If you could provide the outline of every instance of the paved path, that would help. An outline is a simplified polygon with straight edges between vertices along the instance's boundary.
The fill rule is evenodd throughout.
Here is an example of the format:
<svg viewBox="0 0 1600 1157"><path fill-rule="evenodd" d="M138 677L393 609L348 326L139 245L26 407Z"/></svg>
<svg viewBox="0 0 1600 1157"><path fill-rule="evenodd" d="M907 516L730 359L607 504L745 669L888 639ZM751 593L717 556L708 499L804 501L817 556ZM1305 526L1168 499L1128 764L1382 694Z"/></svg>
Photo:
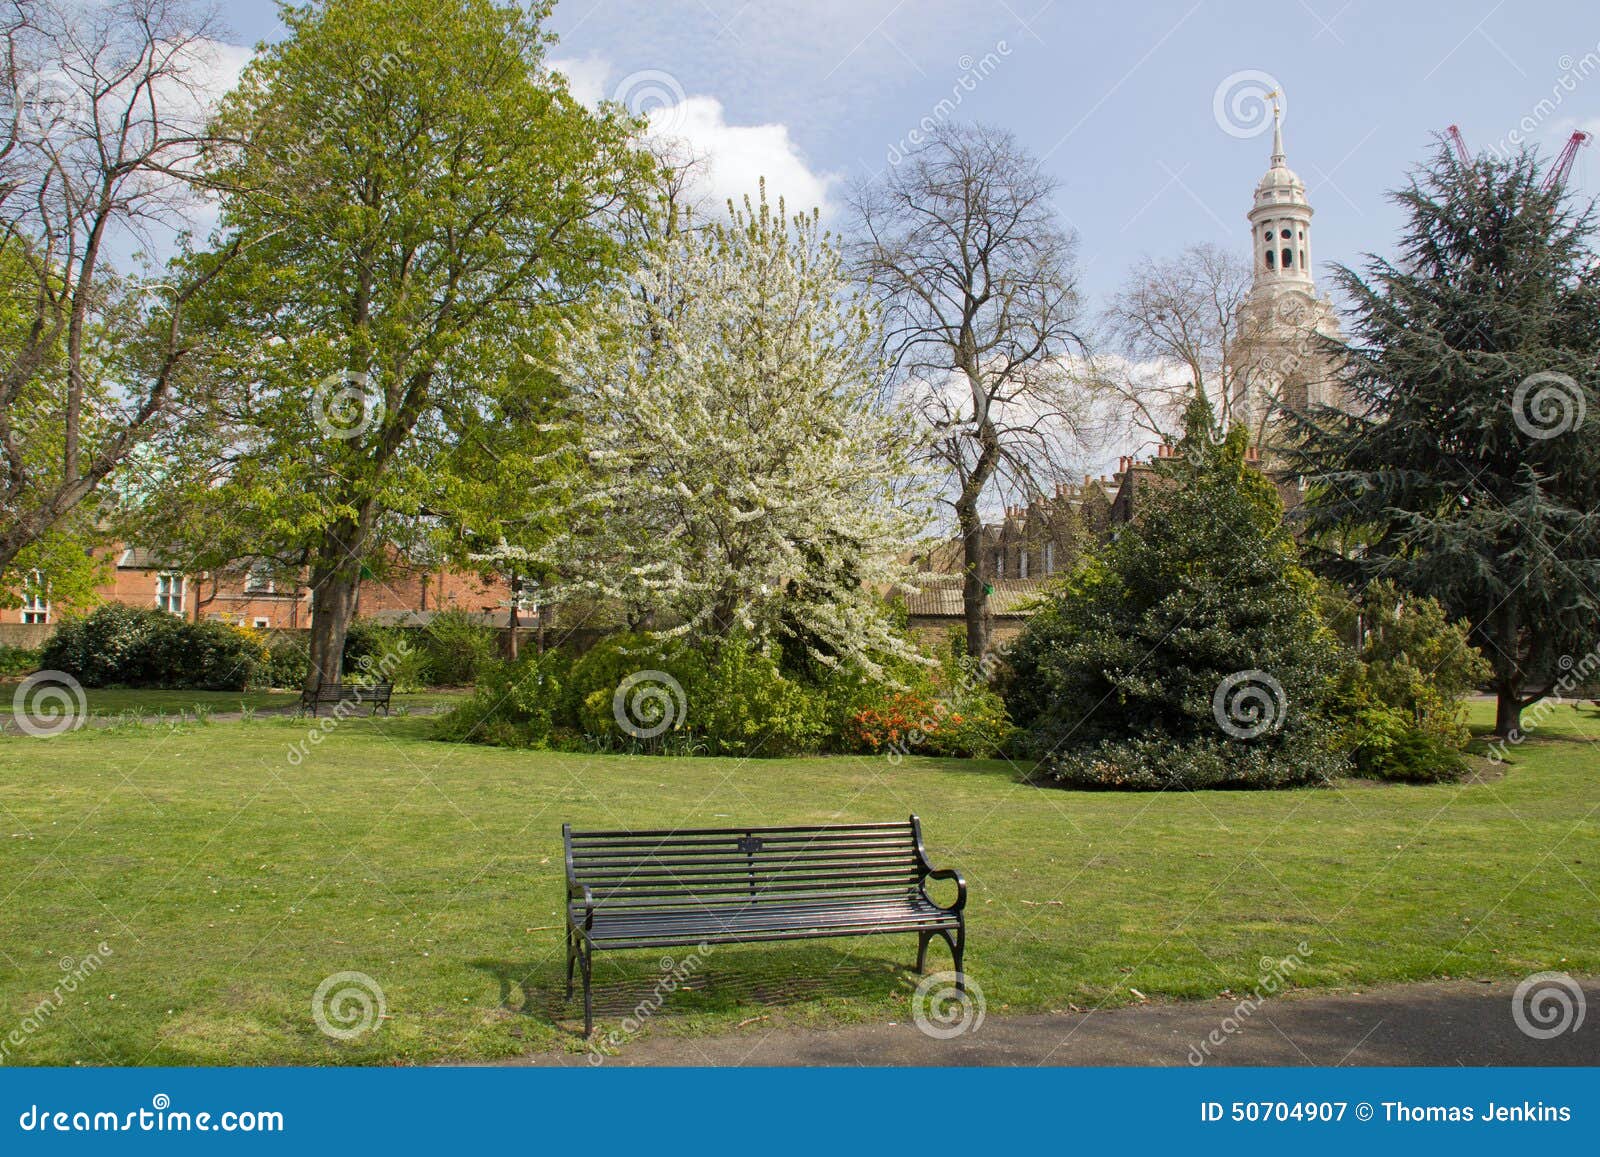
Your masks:
<svg viewBox="0 0 1600 1157"><path fill-rule="evenodd" d="M1237 1003L1223 1000L1142 1006L1084 1014L986 1017L977 1031L948 1040L931 1040L911 1024L883 1024L822 1031L755 1024L714 1037L690 1038L654 1032L622 1043L605 1065L1134 1065L1186 1066L1214 1029L1223 1037L1204 1063L1222 1065L1600 1065L1600 978L1580 980L1588 1014L1577 1028L1546 1040L1532 1039L1518 1028L1511 1011L1515 983L1448 982L1404 985L1347 995L1296 996L1265 1001L1239 1020L1237 1032L1221 1034L1223 1019L1233 1013ZM533 1055L523 1061L535 1065L586 1065L592 1063L588 1051Z"/></svg>

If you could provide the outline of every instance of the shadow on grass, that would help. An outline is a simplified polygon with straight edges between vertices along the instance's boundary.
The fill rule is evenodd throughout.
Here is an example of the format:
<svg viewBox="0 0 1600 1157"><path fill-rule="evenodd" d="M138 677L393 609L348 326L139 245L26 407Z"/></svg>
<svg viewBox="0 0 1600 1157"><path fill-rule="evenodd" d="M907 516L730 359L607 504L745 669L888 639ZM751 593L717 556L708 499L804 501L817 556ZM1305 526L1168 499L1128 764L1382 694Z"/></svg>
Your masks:
<svg viewBox="0 0 1600 1157"><path fill-rule="evenodd" d="M826 1000L882 1001L890 992L914 986L915 938L907 937L907 944L862 942L856 951L820 946L797 950L792 946L712 946L702 955L692 946L674 949L602 952L595 957L592 993L596 1025L639 1015L642 1008L661 1025L687 1022L701 1015L727 1016L741 1012L749 1017ZM560 957L536 961L471 960L468 965L498 981L500 1008L515 1014L534 1017L581 1034L583 1007L581 972L575 971L573 998L564 996L564 961ZM930 951L929 971L949 966Z"/></svg>

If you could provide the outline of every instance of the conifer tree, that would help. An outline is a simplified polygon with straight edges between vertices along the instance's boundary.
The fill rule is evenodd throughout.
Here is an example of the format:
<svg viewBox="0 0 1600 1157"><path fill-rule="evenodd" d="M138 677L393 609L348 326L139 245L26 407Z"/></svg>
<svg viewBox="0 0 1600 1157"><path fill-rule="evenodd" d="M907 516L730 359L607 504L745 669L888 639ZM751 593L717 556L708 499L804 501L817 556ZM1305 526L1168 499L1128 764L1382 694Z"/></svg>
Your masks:
<svg viewBox="0 0 1600 1157"><path fill-rule="evenodd" d="M1029 623L1013 650L1008 704L1017 723L1027 731L1042 774L1065 784L1093 787L1266 787L1324 779L1341 769L1328 711L1338 644L1319 618L1315 579L1301 564L1275 486L1246 460L1247 433L1241 425L1220 439L1209 403L1197 396L1189 405L1179 455L1157 461L1155 477L1138 492L1134 520L1088 558Z"/></svg>
<svg viewBox="0 0 1600 1157"><path fill-rule="evenodd" d="M1594 249L1595 213L1544 183L1534 155L1461 163L1443 147L1395 198L1408 215L1395 259L1370 257L1363 273L1340 268L1337 279L1354 306L1346 386L1357 414L1300 423L1305 439L1299 461L1312 490L1305 512L1314 539L1360 544L1324 561L1329 570L1357 583L1382 578L1439 601L1471 625L1473 639L1493 664L1499 735L1516 731L1522 709L1550 692L1566 667L1600 643L1600 268Z"/></svg>

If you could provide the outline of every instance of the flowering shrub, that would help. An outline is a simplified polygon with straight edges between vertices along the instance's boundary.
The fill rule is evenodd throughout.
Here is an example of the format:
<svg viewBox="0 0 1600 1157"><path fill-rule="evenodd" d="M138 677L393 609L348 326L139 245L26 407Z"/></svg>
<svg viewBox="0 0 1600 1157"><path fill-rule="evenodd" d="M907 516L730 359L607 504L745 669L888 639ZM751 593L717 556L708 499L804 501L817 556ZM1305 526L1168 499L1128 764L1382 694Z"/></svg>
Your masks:
<svg viewBox="0 0 1600 1157"><path fill-rule="evenodd" d="M922 753L932 750L931 742L942 727L941 706L913 692L890 693L876 703L859 709L852 714L845 733L845 741L854 750L878 753L886 750L904 753ZM958 714L952 721L958 724L961 720Z"/></svg>

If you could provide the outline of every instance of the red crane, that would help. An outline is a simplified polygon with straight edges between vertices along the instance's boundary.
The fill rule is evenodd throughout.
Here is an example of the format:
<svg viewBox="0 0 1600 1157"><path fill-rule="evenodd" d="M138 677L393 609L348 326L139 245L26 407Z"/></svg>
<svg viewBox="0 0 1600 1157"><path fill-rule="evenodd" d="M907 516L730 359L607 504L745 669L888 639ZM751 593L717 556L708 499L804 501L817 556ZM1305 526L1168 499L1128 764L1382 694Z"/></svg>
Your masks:
<svg viewBox="0 0 1600 1157"><path fill-rule="evenodd" d="M1591 134L1580 130L1573 132L1560 153L1541 186L1542 190L1547 191L1564 185L1574 163L1578 148L1591 141Z"/></svg>
<svg viewBox="0 0 1600 1157"><path fill-rule="evenodd" d="M1447 127L1446 136L1454 148L1460 163L1463 167L1470 166L1472 161L1463 137L1457 125L1452 124Z"/></svg>

